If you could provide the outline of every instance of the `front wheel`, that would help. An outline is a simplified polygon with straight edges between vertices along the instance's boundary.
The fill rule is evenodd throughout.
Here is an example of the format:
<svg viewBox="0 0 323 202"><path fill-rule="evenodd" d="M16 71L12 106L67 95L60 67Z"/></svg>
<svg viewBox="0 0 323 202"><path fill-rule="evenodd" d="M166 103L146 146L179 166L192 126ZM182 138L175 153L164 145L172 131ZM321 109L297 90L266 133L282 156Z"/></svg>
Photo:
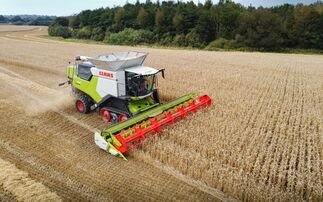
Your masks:
<svg viewBox="0 0 323 202"><path fill-rule="evenodd" d="M76 108L80 113L84 113L85 114L89 112L90 110L90 103L88 99L85 95L81 95L83 96L78 97L76 100L75 104Z"/></svg>

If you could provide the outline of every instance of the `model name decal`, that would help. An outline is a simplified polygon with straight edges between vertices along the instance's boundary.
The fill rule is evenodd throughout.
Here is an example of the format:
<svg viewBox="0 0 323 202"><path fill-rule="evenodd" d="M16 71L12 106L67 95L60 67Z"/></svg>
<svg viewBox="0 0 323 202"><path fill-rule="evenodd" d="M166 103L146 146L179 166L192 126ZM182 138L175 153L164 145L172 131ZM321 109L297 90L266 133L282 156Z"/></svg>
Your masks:
<svg viewBox="0 0 323 202"><path fill-rule="evenodd" d="M100 71L99 74L101 76L108 77L109 78L113 78L113 73L103 72Z"/></svg>

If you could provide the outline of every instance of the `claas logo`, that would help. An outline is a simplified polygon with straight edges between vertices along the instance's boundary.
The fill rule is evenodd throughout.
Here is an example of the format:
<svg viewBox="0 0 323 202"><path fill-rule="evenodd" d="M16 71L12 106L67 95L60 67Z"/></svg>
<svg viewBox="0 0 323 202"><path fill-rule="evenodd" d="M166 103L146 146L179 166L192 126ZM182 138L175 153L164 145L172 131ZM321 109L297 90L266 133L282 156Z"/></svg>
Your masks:
<svg viewBox="0 0 323 202"><path fill-rule="evenodd" d="M113 73L103 72L99 72L99 75L102 76L110 78L113 78Z"/></svg>

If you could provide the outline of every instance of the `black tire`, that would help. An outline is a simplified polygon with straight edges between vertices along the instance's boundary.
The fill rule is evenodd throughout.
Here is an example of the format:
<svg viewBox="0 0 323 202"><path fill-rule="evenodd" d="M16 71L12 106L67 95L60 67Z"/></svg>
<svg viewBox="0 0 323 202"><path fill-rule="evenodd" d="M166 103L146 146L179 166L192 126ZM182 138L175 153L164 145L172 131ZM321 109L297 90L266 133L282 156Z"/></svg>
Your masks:
<svg viewBox="0 0 323 202"><path fill-rule="evenodd" d="M110 117L111 115L110 122L114 124L118 122L118 116L119 118L118 114L114 113L115 112L110 112Z"/></svg>
<svg viewBox="0 0 323 202"><path fill-rule="evenodd" d="M90 100L88 97L89 96L84 95L80 95L76 100L75 105L77 110L81 113L85 114L89 112L90 112L91 101Z"/></svg>

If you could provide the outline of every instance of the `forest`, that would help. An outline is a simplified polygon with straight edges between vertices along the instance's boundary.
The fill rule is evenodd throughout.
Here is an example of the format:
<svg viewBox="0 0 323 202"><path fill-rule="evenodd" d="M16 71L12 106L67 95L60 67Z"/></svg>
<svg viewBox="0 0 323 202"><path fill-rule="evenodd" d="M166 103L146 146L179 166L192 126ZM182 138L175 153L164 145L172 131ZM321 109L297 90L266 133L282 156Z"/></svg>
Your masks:
<svg viewBox="0 0 323 202"><path fill-rule="evenodd" d="M56 16L37 15L0 15L0 24L4 24L21 25L25 25L44 26L48 26L55 20Z"/></svg>
<svg viewBox="0 0 323 202"><path fill-rule="evenodd" d="M216 4L209 0L202 3L171 1L153 2L148 0L144 3L137 2L133 4L128 3L123 6L111 8L107 7L94 10L85 10L76 15L57 18L50 26L48 30L50 36L58 36L66 38L88 39L105 42L109 44L128 45L155 45L200 48L211 50L224 49L242 49L247 48L259 50L304 49L316 49L323 50L323 3L317 2L310 5L297 4L297 5L286 4L269 8L248 6L247 7L229 0L221 0Z"/></svg>

